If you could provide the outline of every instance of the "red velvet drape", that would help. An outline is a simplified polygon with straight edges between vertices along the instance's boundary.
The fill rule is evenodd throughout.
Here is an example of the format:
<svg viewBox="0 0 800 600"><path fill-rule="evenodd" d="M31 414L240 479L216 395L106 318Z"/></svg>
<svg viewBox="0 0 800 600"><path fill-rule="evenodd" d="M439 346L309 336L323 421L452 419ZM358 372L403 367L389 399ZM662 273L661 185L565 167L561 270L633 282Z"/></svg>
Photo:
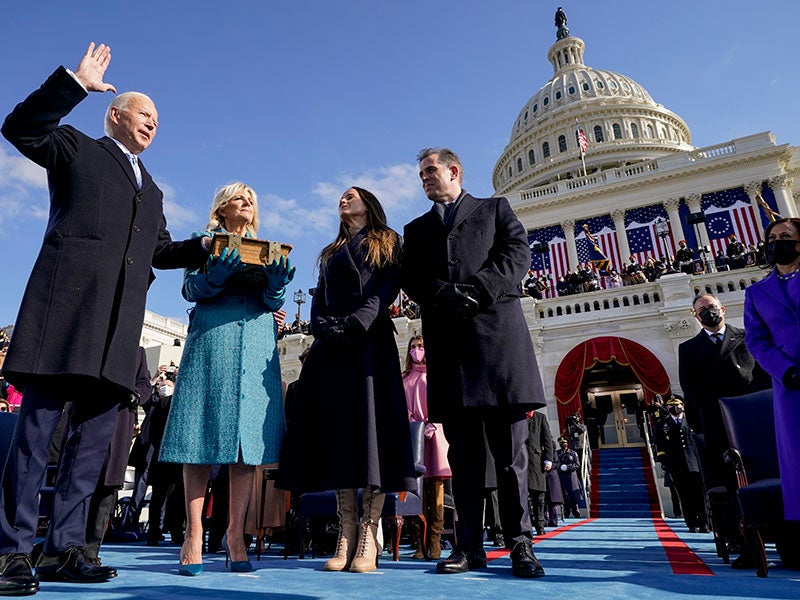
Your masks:
<svg viewBox="0 0 800 600"><path fill-rule="evenodd" d="M593 367L597 362L604 363L615 361L622 366L629 366L643 386L646 404L650 404L655 394L668 395L670 391L670 384L666 371L656 357L642 345L627 339L616 337L601 337L591 339L573 348L562 361L556 373L555 389L560 427L563 429L567 416L576 412L582 412L580 390L585 371Z"/></svg>

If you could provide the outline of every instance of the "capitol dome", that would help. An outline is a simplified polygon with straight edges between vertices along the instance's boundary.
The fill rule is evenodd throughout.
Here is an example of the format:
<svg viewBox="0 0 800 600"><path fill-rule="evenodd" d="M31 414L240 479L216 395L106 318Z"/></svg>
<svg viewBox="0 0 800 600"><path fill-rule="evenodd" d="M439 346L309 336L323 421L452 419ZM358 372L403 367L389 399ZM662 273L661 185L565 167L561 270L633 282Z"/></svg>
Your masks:
<svg viewBox="0 0 800 600"><path fill-rule="evenodd" d="M554 69L554 76L523 106L513 125L509 142L496 164L493 174L494 187L498 195L544 185L558 180L578 178L584 175L576 129L584 131L589 144L585 155L586 173L616 168L692 149L690 130L681 117L655 102L647 91L633 79L615 72L590 68L583 61L585 44L582 39L570 35L565 26L558 30L558 39L547 52Z"/></svg>

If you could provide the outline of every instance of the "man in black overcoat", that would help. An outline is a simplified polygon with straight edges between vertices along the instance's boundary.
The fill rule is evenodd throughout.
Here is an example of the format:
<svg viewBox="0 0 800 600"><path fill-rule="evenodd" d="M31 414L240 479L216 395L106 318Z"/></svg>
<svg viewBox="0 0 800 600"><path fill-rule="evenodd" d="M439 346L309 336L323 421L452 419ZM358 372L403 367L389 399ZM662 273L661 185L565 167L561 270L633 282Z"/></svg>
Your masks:
<svg viewBox="0 0 800 600"><path fill-rule="evenodd" d="M680 344L678 351L679 381L683 392L686 415L689 425L695 433L703 433L709 464L708 471L718 475L714 481L706 482L709 487L724 484L726 471L722 456L729 446L719 403L719 398L739 396L771 387L771 379L757 363L745 345L745 330L725 323L725 308L716 296L702 293L693 300L692 313L702 327L701 331L694 337Z"/></svg>
<svg viewBox="0 0 800 600"><path fill-rule="evenodd" d="M553 468L553 439L546 416L542 413L534 411L528 420L528 437L527 441L528 463L528 484L532 523L537 535L543 535L548 518L545 509L546 477L548 472Z"/></svg>
<svg viewBox="0 0 800 600"><path fill-rule="evenodd" d="M547 405L528 328L520 306L521 282L532 262L526 232L505 198L476 199L462 190L462 163L451 150L436 148L423 150L418 157L423 190L434 203L432 209L405 226L401 282L405 291L422 307L422 332L425 338L428 373L428 404L430 420L442 422L450 447L448 456L453 473L454 499L458 514L458 544L451 556L437 564L438 573L458 573L486 566L482 541L482 501L486 455L481 439L484 428L496 468L504 542L511 549L512 571L518 577L540 577L545 573L533 554L528 503L526 440L528 436L526 412Z"/></svg>
<svg viewBox="0 0 800 600"><path fill-rule="evenodd" d="M104 581L116 575L116 569L89 564L84 555L86 508L100 476L119 408L134 401L138 343L144 316L147 287L154 277L151 268L199 267L209 254L201 239L172 243L162 209L163 195L137 156L151 144L158 126L157 111L149 97L131 91L114 98L104 120L107 137L93 139L59 121L91 92L117 91L102 80L111 58L108 46L91 44L74 73L60 66L42 85L15 108L2 125L2 134L27 158L47 169L50 194L50 213L42 246L25 291L4 369L6 378L25 392L0 491L0 596L36 593L39 580L64 580L78 583ZM48 445L65 402L74 402L71 422L58 470L52 519L44 545L44 557L59 560L37 569L36 580L31 576L30 555L38 518L38 492L43 480Z"/></svg>

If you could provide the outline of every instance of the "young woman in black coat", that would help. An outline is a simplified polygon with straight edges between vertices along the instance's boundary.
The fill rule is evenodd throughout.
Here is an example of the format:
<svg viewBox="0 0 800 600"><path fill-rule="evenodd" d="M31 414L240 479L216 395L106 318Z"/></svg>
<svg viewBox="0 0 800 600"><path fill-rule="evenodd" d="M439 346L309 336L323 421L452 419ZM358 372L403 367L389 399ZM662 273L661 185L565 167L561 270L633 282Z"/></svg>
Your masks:
<svg viewBox="0 0 800 600"><path fill-rule="evenodd" d="M277 486L283 489L304 492L336 490L340 532L335 555L325 565L325 570L363 572L375 570L379 551L376 535L385 493L416 489L415 473L410 446L410 433L394 328L388 311L399 292L400 236L386 225L386 216L377 198L365 189L354 187L347 189L339 201L340 228L337 238L319 253L319 278L311 307L311 327L315 338L298 380L286 434ZM363 519L357 523L357 489L363 488Z"/></svg>

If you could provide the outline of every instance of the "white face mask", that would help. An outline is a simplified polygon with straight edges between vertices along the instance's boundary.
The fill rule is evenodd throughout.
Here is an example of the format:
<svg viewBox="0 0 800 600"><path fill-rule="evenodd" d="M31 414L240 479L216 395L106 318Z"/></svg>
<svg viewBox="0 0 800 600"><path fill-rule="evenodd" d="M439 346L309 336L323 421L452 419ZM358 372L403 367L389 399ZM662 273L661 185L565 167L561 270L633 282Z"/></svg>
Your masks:
<svg viewBox="0 0 800 600"><path fill-rule="evenodd" d="M161 384L158 389L161 396L164 397L171 396L173 393L174 388L165 384Z"/></svg>

